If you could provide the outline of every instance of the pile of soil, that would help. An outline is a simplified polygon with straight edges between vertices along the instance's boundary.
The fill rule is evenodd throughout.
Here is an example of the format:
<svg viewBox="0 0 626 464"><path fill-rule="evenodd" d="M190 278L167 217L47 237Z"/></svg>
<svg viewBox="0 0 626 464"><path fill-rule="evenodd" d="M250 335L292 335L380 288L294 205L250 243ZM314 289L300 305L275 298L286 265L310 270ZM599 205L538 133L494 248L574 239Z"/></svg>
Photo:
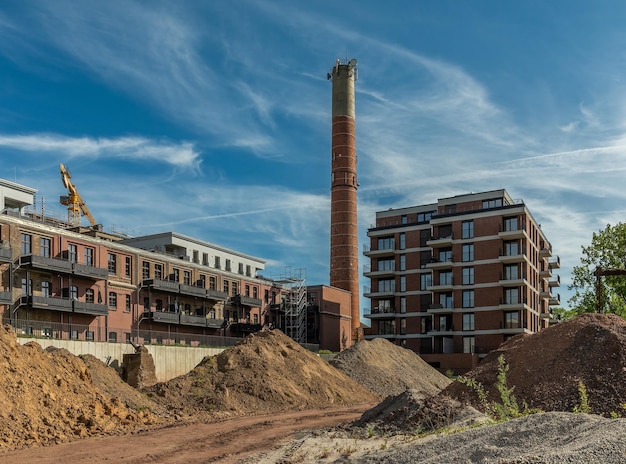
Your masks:
<svg viewBox="0 0 626 464"><path fill-rule="evenodd" d="M418 355L414 352L392 343L385 339L378 338L370 341L364 340L341 352L336 357L329 361L330 364L369 389L384 397L391 395L398 395L408 390L415 390L425 396L435 395L451 383L451 380L429 365Z"/></svg>
<svg viewBox="0 0 626 464"><path fill-rule="evenodd" d="M626 400L626 383L624 379L626 372L626 320L613 314L585 314L571 320L559 323L535 334L515 337L502 345L486 357L477 368L469 372L466 376L481 383L492 402L501 400L495 388L498 370L498 357L502 354L509 367L506 383L514 388L513 393L519 404L526 402L529 407L549 411L572 411L581 401L579 382L586 388L592 413L606 415L613 413L626 416L623 405ZM481 408L475 392L459 382L455 382L440 393Z"/></svg>
<svg viewBox="0 0 626 464"><path fill-rule="evenodd" d="M216 356L208 357L189 373L166 382L144 389L156 400L181 414L197 413L201 411L210 412L212 416L256 414L344 405L351 405L376 402L380 397L331 366L315 354L307 350L277 329L249 335L240 343Z"/></svg>
<svg viewBox="0 0 626 464"><path fill-rule="evenodd" d="M464 405L458 401L451 398L434 396L426 397L417 390L408 390L396 396L389 396L382 402L364 413L359 420L355 421L352 425L367 430L369 435L374 430L378 435L401 434L418 434L430 432L445 428L461 429L480 423L490 422L489 418L472 407Z"/></svg>
<svg viewBox="0 0 626 464"><path fill-rule="evenodd" d="M167 418L150 411L159 407L127 385L123 386L115 371L94 358L90 357L87 363L63 349L50 348L44 351L38 344L31 342L25 345L19 345L15 334L9 326L0 327L0 427L0 450L57 443L91 435L122 433L166 422ZM109 384L111 388L101 388L96 384Z"/></svg>

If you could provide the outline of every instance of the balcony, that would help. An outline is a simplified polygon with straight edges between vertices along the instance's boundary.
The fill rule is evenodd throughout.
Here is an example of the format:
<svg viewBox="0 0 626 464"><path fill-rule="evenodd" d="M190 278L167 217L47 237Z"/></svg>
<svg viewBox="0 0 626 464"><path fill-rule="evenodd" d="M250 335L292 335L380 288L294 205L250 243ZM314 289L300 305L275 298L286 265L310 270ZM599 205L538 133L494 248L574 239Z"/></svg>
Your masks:
<svg viewBox="0 0 626 464"><path fill-rule="evenodd" d="M234 304L238 304L244 306L255 307L259 307L259 309L262 305L262 300L257 298L254 298L240 294L235 296L232 298Z"/></svg>
<svg viewBox="0 0 626 464"><path fill-rule="evenodd" d="M49 271L67 273L72 273L72 263L67 260L56 258L45 257L29 254L31 255L24 255L20 256L19 261L20 266L30 266L31 268Z"/></svg>
<svg viewBox="0 0 626 464"><path fill-rule="evenodd" d="M0 304L11 304L13 303L12 292L10 291L0 291Z"/></svg>
<svg viewBox="0 0 626 464"><path fill-rule="evenodd" d="M391 318L395 317L395 312L394 308L379 309L375 306L372 310L372 312L368 314L364 314L364 317L371 319Z"/></svg>
<svg viewBox="0 0 626 464"><path fill-rule="evenodd" d="M395 265L393 269L380 269L372 270L370 265L363 265L363 277L387 277L395 275Z"/></svg>
<svg viewBox="0 0 626 464"><path fill-rule="evenodd" d="M518 310L523 309L527 303L527 298L501 298L500 300L499 309L504 310Z"/></svg>
<svg viewBox="0 0 626 464"><path fill-rule="evenodd" d="M364 287L363 290L364 297L371 298L377 298L390 297L395 295L395 289L391 289L373 290L369 287Z"/></svg>
<svg viewBox="0 0 626 464"><path fill-rule="evenodd" d="M108 309L107 305L102 304L98 304L90 302L84 302L73 300L73 309L74 313L92 315L96 316L101 315L108 315Z"/></svg>
<svg viewBox="0 0 626 464"><path fill-rule="evenodd" d="M393 256L395 252L396 251L392 248L380 249L370 249L370 247L366 245L364 245L363 250L363 255L367 257Z"/></svg>
<svg viewBox="0 0 626 464"><path fill-rule="evenodd" d="M555 294L557 295L551 295L551 296L548 301L548 304L551 305L560 305L561 303L560 298L560 294Z"/></svg>
<svg viewBox="0 0 626 464"><path fill-rule="evenodd" d="M439 283L439 284L430 285L426 287L426 290L432 292L448 292L453 290L453 281L451 280L444 280L444 281Z"/></svg>
<svg viewBox="0 0 626 464"><path fill-rule="evenodd" d="M527 284L526 277L525 273L520 276L518 275L503 275L501 272L500 276L499 285L506 287L517 287L522 286Z"/></svg>
<svg viewBox="0 0 626 464"><path fill-rule="evenodd" d="M444 306L441 304L434 303L434 304L429 305L427 312L430 314L448 314L454 312L454 310L453 306Z"/></svg>
<svg viewBox="0 0 626 464"><path fill-rule="evenodd" d="M550 259L548 260L548 264L550 269L559 269L560 267L560 258L561 257L557 256Z"/></svg>
<svg viewBox="0 0 626 464"><path fill-rule="evenodd" d="M92 266L76 263L72 263L72 270L75 276L88 277L103 280L107 279L108 275L108 269L104 268L100 268Z"/></svg>
<svg viewBox="0 0 626 464"><path fill-rule="evenodd" d="M552 298L551 288L543 288L540 290L539 297L542 299L547 299Z"/></svg>
<svg viewBox="0 0 626 464"><path fill-rule="evenodd" d="M561 285L560 276L558 275L557 274L556 278L549 280L548 283L549 287L558 287Z"/></svg>
<svg viewBox="0 0 626 464"><path fill-rule="evenodd" d="M453 234L448 234L447 236L431 237L426 243L427 246L433 248L451 247L453 243Z"/></svg>
<svg viewBox="0 0 626 464"><path fill-rule="evenodd" d="M528 238L525 229L521 228L517 228L519 229L503 230L499 231L498 235L500 239L506 240L510 240Z"/></svg>
<svg viewBox="0 0 626 464"><path fill-rule="evenodd" d="M73 312L73 301L68 298L53 297L33 296L21 296L21 303L29 306L34 309L47 310L66 312Z"/></svg>
<svg viewBox="0 0 626 464"><path fill-rule="evenodd" d="M548 258L552 256L552 249L551 245L547 245L543 244L542 245L539 251L539 257L542 258Z"/></svg>
<svg viewBox="0 0 626 464"><path fill-rule="evenodd" d="M199 297L204 298L206 297L206 289L201 287L193 286L184 284L180 284L179 288L180 290L181 295L182 294Z"/></svg>
<svg viewBox="0 0 626 464"><path fill-rule="evenodd" d="M165 280L153 279L147 279L143 281L143 286L147 286L156 291L160 291L174 293L179 293L180 287L178 283Z"/></svg>
<svg viewBox="0 0 626 464"><path fill-rule="evenodd" d="M3 262L11 262L13 261L12 256L12 252L11 248L8 248L0 247L0 261Z"/></svg>
<svg viewBox="0 0 626 464"><path fill-rule="evenodd" d="M540 278L548 278L552 277L552 268L548 266L548 267L549 268L540 270L539 273Z"/></svg>
<svg viewBox="0 0 626 464"><path fill-rule="evenodd" d="M149 317L155 322L173 323L178 324L180 320L180 313L155 311L149 313Z"/></svg>
<svg viewBox="0 0 626 464"><path fill-rule="evenodd" d="M228 299L228 295L226 292L218 291L214 289L207 289L206 292L207 298L210 299L218 301L225 301Z"/></svg>
<svg viewBox="0 0 626 464"><path fill-rule="evenodd" d="M442 260L437 259L435 256L432 256L430 262L425 265L426 269L448 269L453 267L453 257L451 256Z"/></svg>
<svg viewBox="0 0 626 464"><path fill-rule="evenodd" d="M501 254L499 257L499 261L503 263L511 263L522 262L526 261L526 254L524 249L520 252L515 254Z"/></svg>
<svg viewBox="0 0 626 464"><path fill-rule="evenodd" d="M176 312L168 312L155 311L151 312L143 313L154 322L181 325L197 327L215 328L213 329L221 328L223 324L223 320L208 318L201 316L195 316L183 314Z"/></svg>

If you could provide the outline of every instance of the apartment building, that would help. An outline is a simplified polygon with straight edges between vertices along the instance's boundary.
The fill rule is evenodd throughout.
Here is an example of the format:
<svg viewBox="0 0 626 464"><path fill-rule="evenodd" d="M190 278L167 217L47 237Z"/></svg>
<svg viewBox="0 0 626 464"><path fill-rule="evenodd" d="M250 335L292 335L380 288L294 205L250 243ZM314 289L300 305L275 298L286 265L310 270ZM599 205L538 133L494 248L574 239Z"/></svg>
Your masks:
<svg viewBox="0 0 626 464"><path fill-rule="evenodd" d="M371 321L371 329L366 338L382 337L413 350L437 369L462 373L476 366L481 358L508 339L518 334L536 332L548 326L551 306L560 304L559 297L553 290L560 285L560 278L552 272L559 267L559 258L553 254L551 244L523 201L515 201L502 189L440 199L435 203L376 212L376 226L368 230L369 244L363 252L371 261L364 269L364 276L370 279L370 287L364 290L364 296L370 300L371 310L363 315Z"/></svg>

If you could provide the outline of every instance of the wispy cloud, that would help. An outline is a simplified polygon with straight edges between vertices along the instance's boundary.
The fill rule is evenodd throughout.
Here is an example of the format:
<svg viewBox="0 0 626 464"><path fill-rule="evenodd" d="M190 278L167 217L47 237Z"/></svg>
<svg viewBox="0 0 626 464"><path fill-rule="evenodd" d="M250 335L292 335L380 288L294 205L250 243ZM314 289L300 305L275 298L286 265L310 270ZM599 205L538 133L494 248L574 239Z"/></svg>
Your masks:
<svg viewBox="0 0 626 464"><path fill-rule="evenodd" d="M9 148L14 150L41 153L55 153L67 158L76 158L85 157L93 159L99 157L116 159L158 161L180 168L197 171L200 164L200 153L196 151L192 143L186 142L175 143L163 140L154 140L138 137L102 138L81 137L77 138L53 134L7 135L0 134L0 147Z"/></svg>

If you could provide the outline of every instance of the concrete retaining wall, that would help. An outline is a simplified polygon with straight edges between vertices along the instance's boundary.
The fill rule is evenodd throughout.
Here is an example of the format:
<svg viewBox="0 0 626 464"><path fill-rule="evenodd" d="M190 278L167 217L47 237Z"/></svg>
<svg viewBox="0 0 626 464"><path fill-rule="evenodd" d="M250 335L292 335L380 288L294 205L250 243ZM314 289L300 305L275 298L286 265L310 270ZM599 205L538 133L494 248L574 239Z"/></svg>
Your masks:
<svg viewBox="0 0 626 464"><path fill-rule="evenodd" d="M148 352L152 355L155 365L157 381L162 382L187 373L200 363L204 357L217 355L226 348L209 348L187 347L155 345L146 345ZM131 344L101 342L92 342L73 340L39 339L19 337L17 339L21 345L32 341L37 343L45 349L49 346L66 349L75 355L89 354L106 363L117 369L121 368L123 355L136 352Z"/></svg>

